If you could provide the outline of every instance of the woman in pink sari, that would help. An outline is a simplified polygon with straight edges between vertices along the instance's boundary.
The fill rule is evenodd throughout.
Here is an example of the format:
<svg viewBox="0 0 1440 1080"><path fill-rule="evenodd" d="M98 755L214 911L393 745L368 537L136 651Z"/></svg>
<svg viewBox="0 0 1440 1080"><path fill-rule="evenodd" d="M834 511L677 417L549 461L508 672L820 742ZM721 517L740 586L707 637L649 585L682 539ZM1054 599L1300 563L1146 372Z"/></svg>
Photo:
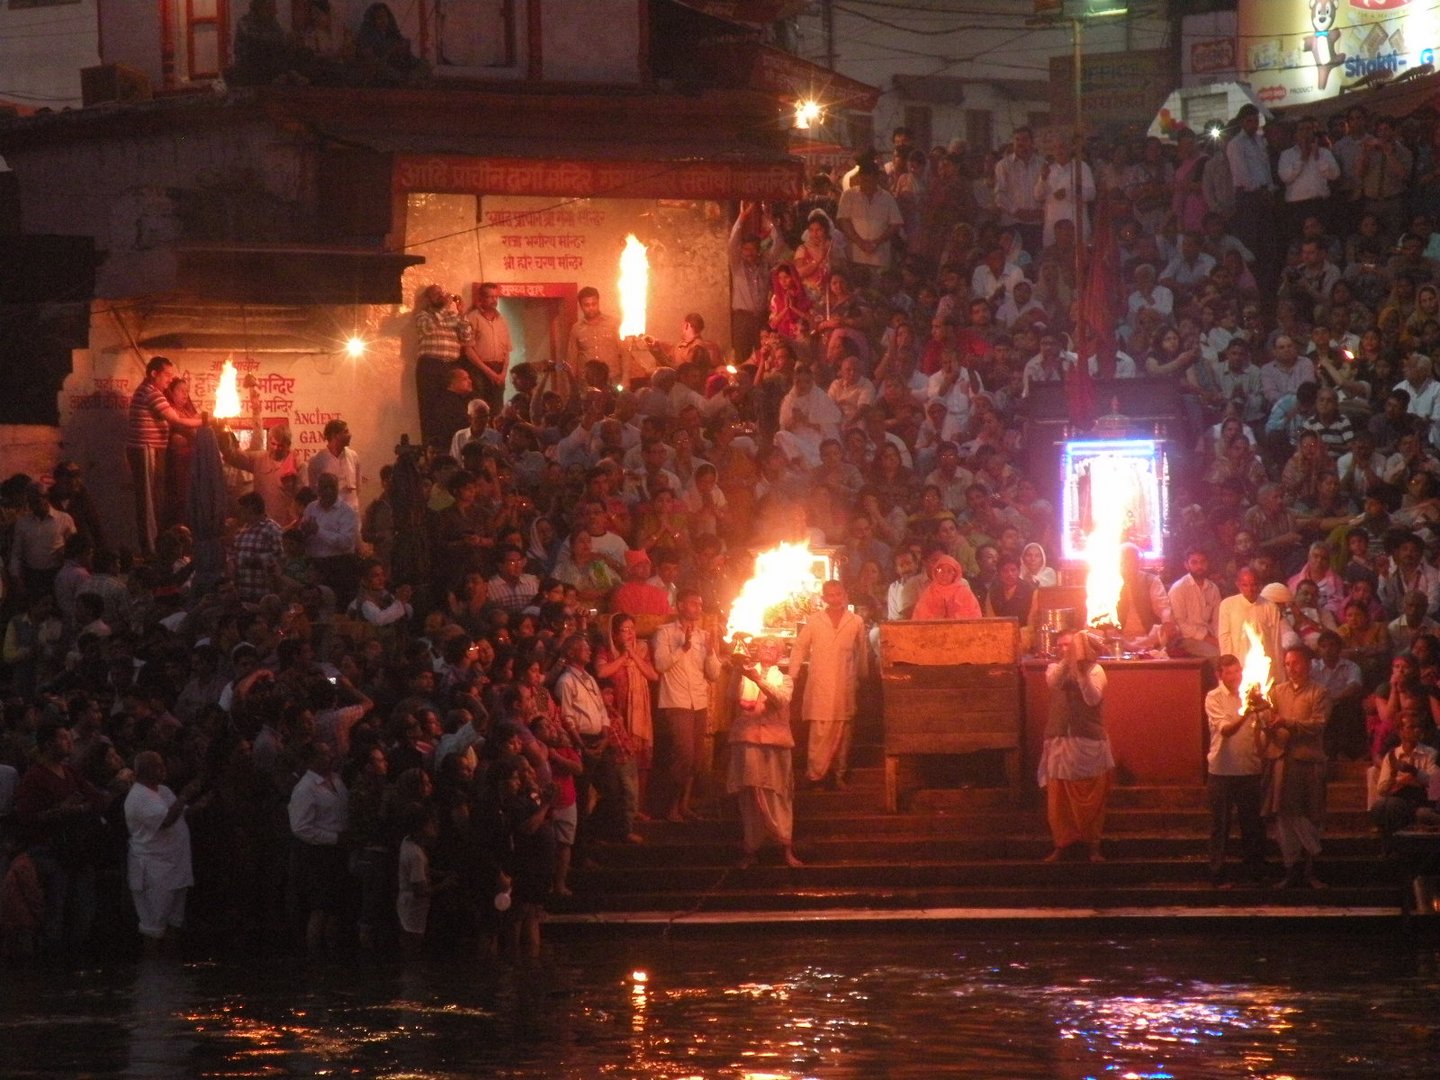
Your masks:
<svg viewBox="0 0 1440 1080"><path fill-rule="evenodd" d="M772 290L770 304L770 327L784 339L793 343L808 342L814 321L811 301L792 264L780 263L772 271Z"/></svg>

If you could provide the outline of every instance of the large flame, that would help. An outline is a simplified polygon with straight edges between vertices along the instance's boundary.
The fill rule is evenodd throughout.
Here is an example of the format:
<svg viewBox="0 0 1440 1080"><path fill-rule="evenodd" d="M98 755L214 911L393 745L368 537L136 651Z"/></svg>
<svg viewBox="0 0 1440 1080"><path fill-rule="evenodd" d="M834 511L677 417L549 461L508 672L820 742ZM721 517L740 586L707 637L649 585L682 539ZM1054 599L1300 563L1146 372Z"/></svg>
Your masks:
<svg viewBox="0 0 1440 1080"><path fill-rule="evenodd" d="M1121 621L1118 609L1123 582L1120 561L1121 547L1125 533L1128 505L1124 495L1127 486L1118 482L1124 463L1100 457L1091 464L1090 498L1093 527L1086 540L1085 555L1087 564L1086 603L1089 624L1093 626L1119 626Z"/></svg>
<svg viewBox="0 0 1440 1080"><path fill-rule="evenodd" d="M745 583L732 605L726 632L727 639L733 639L737 633L753 637L761 635L774 621L767 621L767 614L787 604L797 602L807 605L818 582L814 571L815 557L806 544L784 543L757 555L753 576Z"/></svg>
<svg viewBox="0 0 1440 1080"><path fill-rule="evenodd" d="M619 333L622 338L645 335L646 329L647 306L649 279L649 265L645 247L634 234L626 236L625 246L619 260L620 274L618 283L622 317Z"/></svg>
<svg viewBox="0 0 1440 1080"><path fill-rule="evenodd" d="M221 376L216 389L215 403L212 415L218 419L234 418L241 415L241 403L238 389L236 368L228 357L224 362Z"/></svg>
<svg viewBox="0 0 1440 1080"><path fill-rule="evenodd" d="M1248 701L1252 693L1258 691L1259 696L1267 696L1273 684L1271 668L1271 660L1256 629L1247 622L1244 629L1247 640L1247 647L1243 659L1241 682L1239 689L1242 702Z"/></svg>

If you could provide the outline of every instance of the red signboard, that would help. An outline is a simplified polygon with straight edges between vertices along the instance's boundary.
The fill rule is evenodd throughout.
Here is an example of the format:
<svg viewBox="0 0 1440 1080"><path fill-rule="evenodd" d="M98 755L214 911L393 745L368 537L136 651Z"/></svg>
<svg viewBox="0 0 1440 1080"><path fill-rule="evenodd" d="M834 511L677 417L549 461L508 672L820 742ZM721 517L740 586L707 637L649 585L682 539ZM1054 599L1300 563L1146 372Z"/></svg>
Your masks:
<svg viewBox="0 0 1440 1080"><path fill-rule="evenodd" d="M799 161L739 162L670 161L568 161L541 159L488 158L448 155L401 155L395 159L394 180L400 193L418 192L540 196L697 199L796 200L803 195L803 171Z"/></svg>

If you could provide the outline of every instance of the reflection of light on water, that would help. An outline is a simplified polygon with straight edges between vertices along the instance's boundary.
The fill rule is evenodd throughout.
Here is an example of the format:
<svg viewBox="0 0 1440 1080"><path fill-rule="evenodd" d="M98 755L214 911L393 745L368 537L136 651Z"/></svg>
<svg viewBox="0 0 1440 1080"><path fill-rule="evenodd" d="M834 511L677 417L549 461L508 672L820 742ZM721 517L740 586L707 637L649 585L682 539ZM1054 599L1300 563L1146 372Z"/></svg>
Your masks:
<svg viewBox="0 0 1440 1080"><path fill-rule="evenodd" d="M1088 1050L1113 1062L1105 1070L1125 1080L1171 1080L1174 1075L1163 1059L1167 1050L1173 1056L1181 1046L1196 1046L1245 1034L1272 1033L1279 1036L1290 1029L1295 1008L1279 1005L1268 991L1206 986L1192 989L1199 995L1185 998L1178 987L1171 997L1109 996L1071 997L1060 1002L1057 1032L1061 1040L1083 1041ZM1252 1072L1273 1067L1273 1059L1266 1055L1246 1053L1246 1065ZM1113 1059L1155 1056L1155 1063L1142 1066ZM1269 1080L1285 1080L1277 1074Z"/></svg>

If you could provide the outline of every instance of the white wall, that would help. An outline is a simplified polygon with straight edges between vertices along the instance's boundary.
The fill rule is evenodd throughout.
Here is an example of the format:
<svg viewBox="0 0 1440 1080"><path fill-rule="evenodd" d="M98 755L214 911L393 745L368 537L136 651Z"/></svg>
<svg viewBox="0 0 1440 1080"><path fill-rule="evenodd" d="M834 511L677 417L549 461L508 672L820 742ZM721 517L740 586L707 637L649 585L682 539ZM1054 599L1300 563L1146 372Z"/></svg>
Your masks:
<svg viewBox="0 0 1440 1080"><path fill-rule="evenodd" d="M25 110L47 107L56 110L81 106L80 68L99 64L97 0L87 0L50 6L14 9L0 0L0 103L13 103Z"/></svg>

